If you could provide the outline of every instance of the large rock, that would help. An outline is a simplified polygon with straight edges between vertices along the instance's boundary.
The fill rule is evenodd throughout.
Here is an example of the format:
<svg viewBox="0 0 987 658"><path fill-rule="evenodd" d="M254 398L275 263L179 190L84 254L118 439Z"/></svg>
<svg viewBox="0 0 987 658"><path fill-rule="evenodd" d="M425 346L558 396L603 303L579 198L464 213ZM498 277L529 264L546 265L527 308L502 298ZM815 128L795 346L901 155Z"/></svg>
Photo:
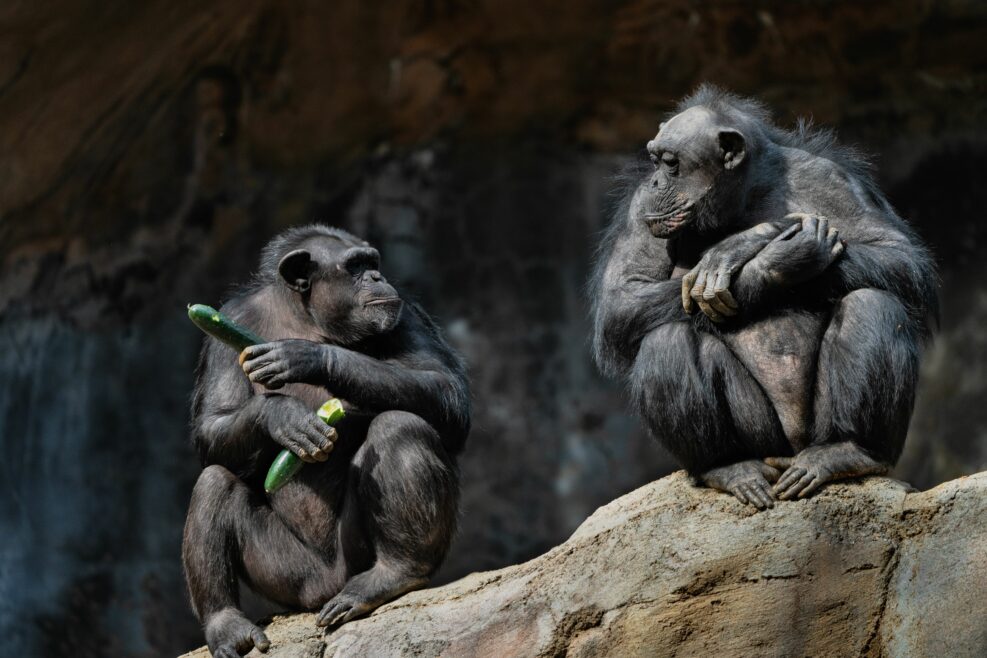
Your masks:
<svg viewBox="0 0 987 658"><path fill-rule="evenodd" d="M987 656L987 472L953 481L922 494L886 477L832 486L809 500L785 503L760 514L725 495L694 487L681 472L639 489L599 509L563 544L525 564L470 576L441 588L412 593L323 639L310 614L278 617L266 628L273 643L270 656L728 656ZM188 658L209 655L201 649Z"/></svg>

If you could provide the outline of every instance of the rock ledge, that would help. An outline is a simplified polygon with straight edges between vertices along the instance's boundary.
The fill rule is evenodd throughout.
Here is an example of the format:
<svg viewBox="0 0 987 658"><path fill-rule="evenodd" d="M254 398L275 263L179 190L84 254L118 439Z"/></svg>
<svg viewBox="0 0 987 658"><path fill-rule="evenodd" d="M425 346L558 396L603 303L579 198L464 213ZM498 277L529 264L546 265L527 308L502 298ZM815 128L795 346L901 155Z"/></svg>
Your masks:
<svg viewBox="0 0 987 658"><path fill-rule="evenodd" d="M723 494L693 487L682 472L651 483L600 508L579 527L568 541L527 563L467 577L443 587L412 593L323 638L309 613L276 617L267 628L273 657L402 656L932 656L987 656L987 471L919 493L887 477L831 486L810 500L785 503L759 514ZM209 656L202 648L186 658Z"/></svg>

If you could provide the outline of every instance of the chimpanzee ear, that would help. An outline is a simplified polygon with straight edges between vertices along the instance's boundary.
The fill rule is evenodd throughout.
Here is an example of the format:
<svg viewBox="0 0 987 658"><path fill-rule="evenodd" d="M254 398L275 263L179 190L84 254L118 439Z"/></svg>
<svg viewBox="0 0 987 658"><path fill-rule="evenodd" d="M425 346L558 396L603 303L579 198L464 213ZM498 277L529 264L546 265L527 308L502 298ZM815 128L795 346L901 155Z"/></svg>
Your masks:
<svg viewBox="0 0 987 658"><path fill-rule="evenodd" d="M316 266L309 251L303 249L299 249L286 254L280 261L278 265L278 272L287 286L298 293L306 293L311 287L311 278Z"/></svg>
<svg viewBox="0 0 987 658"><path fill-rule="evenodd" d="M744 161L746 154L746 141L742 133L733 129L721 129L718 134L718 140L722 155L724 168L728 170L733 169L740 165Z"/></svg>

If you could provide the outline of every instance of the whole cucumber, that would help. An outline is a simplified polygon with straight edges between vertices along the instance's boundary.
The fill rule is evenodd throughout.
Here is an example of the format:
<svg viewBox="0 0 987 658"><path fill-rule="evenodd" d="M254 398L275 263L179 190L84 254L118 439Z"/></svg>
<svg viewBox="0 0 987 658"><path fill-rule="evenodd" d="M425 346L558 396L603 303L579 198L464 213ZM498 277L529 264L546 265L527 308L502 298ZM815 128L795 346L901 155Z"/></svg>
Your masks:
<svg viewBox="0 0 987 658"><path fill-rule="evenodd" d="M247 347L265 342L262 338L242 327L238 326L214 308L201 304L188 305L188 316L201 330L235 349L238 353Z"/></svg>
<svg viewBox="0 0 987 658"><path fill-rule="evenodd" d="M204 304L190 304L187 310L189 319L203 331L239 352L250 346L266 342L247 329L234 323L216 309ZM304 463L298 456L287 450L282 450L272 464L265 479L265 492L272 493L282 486L300 470ZM316 412L320 419L331 425L345 416L341 401L335 398L331 398Z"/></svg>
<svg viewBox="0 0 987 658"><path fill-rule="evenodd" d="M269 494L279 489L299 471L304 463L298 456L287 450L282 450L272 464L265 479L264 486L265 491ZM346 415L341 402L335 398L331 398L321 406L317 412L318 417L329 425L333 425Z"/></svg>

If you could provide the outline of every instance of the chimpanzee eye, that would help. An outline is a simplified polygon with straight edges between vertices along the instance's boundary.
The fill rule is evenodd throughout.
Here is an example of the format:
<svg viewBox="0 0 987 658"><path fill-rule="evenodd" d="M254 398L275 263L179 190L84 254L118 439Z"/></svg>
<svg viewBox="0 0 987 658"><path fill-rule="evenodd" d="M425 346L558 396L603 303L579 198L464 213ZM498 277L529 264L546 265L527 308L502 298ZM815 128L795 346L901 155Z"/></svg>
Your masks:
<svg viewBox="0 0 987 658"><path fill-rule="evenodd" d="M662 153L661 161L667 166L673 169L677 167L679 163L678 158L674 154L669 152Z"/></svg>

